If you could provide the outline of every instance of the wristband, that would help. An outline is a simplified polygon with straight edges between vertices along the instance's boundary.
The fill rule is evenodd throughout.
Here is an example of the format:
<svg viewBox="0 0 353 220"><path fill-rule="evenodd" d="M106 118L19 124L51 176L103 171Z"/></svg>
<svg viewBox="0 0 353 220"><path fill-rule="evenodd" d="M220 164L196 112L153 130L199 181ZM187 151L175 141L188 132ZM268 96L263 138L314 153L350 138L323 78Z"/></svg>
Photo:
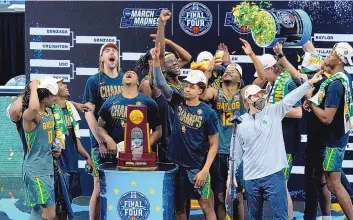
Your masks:
<svg viewBox="0 0 353 220"><path fill-rule="evenodd" d="M283 58L284 56L284 54L280 53L282 54L279 54L277 55L279 59Z"/></svg>

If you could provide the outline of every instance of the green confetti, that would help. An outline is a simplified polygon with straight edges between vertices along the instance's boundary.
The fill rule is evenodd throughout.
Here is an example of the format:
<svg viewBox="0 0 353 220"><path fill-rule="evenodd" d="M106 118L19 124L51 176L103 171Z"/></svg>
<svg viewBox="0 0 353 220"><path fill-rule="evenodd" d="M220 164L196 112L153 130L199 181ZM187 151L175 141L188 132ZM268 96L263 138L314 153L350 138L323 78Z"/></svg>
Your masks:
<svg viewBox="0 0 353 220"><path fill-rule="evenodd" d="M261 1L260 7L255 4L245 1L238 5L232 9L233 15L239 24L239 25L248 27L254 35L256 43L259 45L263 45L268 44L272 41L276 33L275 25L273 21L272 16L265 12L261 6L262 3L269 5L271 5L270 3Z"/></svg>

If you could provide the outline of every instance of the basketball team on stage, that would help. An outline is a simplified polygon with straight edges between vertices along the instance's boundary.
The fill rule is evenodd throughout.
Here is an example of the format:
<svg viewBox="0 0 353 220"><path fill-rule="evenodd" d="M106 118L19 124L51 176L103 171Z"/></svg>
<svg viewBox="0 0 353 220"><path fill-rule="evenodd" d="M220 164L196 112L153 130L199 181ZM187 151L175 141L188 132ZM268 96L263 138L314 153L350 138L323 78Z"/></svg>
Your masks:
<svg viewBox="0 0 353 220"><path fill-rule="evenodd" d="M247 40L234 41L243 45L243 52L250 57L256 70L256 78L251 85L244 85L242 78L244 74L239 64L231 62L227 46L221 43L215 56L206 51L200 53L184 81L179 79L181 68L190 64L192 57L185 49L165 37L165 27L171 16L170 10L163 10L160 15L157 33L151 36L156 45L137 61L135 67L124 73L119 71L118 46L113 43L104 43L99 53L99 72L87 80L82 104L69 101L70 92L62 80L49 77L31 81L26 87L24 92L8 108L9 117L15 123L23 144L24 155L23 176L26 205L32 207L30 219L73 219L73 212L71 206L72 198L77 197L81 190L78 168L78 155L84 157L94 179L94 187L89 206L91 220L100 220L100 182L97 168L101 163L117 161L118 146L123 146L126 117L126 106L139 104L146 107L148 122L151 130L150 141L153 151L158 152L158 162L173 162L179 166L175 179L175 215L178 220L189 219L191 198L198 201L206 219L218 220L231 219L263 219L263 201L268 200L274 219L293 219L293 205L287 186L293 162L301 141L300 127L303 110L307 111L307 142L305 150L305 204L304 219L316 219L318 203L324 220L331 219L331 193L335 196L348 220L353 220L353 191L342 169L345 150L353 123L352 78L344 69L344 65L352 65L353 48L347 43L336 43L326 58L320 57L310 41L303 46L305 57L299 71L287 60L279 43L273 48L275 56L267 53L257 58ZM86 152L81 143L79 133L79 112L83 112L90 129L91 141L91 152ZM234 204L234 216L227 216L225 201L232 183L237 186L237 195ZM238 125L234 135L231 119L238 114L242 122ZM231 172L236 176L233 180L229 178ZM243 209L246 200L247 210Z"/></svg>

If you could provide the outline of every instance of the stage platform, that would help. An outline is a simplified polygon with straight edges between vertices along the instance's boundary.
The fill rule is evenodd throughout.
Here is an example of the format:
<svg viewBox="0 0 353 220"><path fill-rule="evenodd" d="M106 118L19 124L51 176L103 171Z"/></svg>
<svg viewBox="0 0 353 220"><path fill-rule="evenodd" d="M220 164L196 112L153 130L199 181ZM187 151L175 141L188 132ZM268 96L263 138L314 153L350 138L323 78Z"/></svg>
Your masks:
<svg viewBox="0 0 353 220"><path fill-rule="evenodd" d="M14 199L8 198L0 198L0 220L28 220L30 210L25 206L23 204L23 200ZM88 212L89 197L79 197L74 199L73 203L73 209L75 213L75 217L74 220L87 220L89 215ZM298 220L303 219L303 215L304 203L302 202L294 202L294 217ZM203 220L203 213L199 210L192 210L191 215L191 220ZM332 220L344 220L345 218L343 214L336 211L332 211ZM272 215L271 211L270 211L267 203L265 203L265 219L270 220Z"/></svg>

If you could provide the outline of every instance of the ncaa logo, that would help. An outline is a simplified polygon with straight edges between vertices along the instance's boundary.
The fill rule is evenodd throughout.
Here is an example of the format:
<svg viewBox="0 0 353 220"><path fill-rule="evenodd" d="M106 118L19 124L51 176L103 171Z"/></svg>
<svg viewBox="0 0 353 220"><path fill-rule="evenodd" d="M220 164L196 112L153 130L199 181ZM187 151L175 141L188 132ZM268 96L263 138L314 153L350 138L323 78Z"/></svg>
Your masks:
<svg viewBox="0 0 353 220"><path fill-rule="evenodd" d="M147 220L149 216L150 212L150 205L148 200L146 196L139 192L135 191L131 191L126 193L119 199L117 208L119 216L122 220Z"/></svg>
<svg viewBox="0 0 353 220"><path fill-rule="evenodd" d="M211 12L208 7L203 4L197 2L193 2L186 5L181 9L179 16L179 23L183 31L188 34L192 36L200 36L208 32L212 25L212 16Z"/></svg>
<svg viewBox="0 0 353 220"><path fill-rule="evenodd" d="M240 34L249 34L250 32L250 30L245 26L240 26L238 22L236 21L235 17L234 17L232 12L227 12L225 17L225 21L224 26L226 26L230 27L235 31Z"/></svg>

